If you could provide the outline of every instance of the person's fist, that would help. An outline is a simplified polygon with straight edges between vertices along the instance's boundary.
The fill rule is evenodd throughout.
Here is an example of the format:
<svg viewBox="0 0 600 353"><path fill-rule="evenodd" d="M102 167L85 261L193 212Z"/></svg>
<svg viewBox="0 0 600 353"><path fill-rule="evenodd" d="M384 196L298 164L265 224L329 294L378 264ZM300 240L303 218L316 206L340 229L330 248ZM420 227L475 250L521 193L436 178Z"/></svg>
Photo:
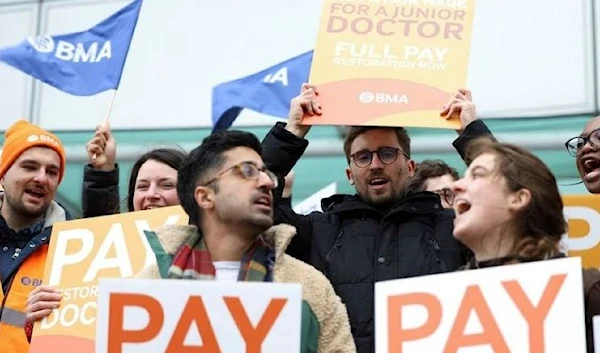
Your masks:
<svg viewBox="0 0 600 353"><path fill-rule="evenodd" d="M109 125L107 124L104 126L98 126L93 138L86 144L86 149L89 163L93 168L105 171L110 171L115 169L116 165L116 142L112 136Z"/></svg>

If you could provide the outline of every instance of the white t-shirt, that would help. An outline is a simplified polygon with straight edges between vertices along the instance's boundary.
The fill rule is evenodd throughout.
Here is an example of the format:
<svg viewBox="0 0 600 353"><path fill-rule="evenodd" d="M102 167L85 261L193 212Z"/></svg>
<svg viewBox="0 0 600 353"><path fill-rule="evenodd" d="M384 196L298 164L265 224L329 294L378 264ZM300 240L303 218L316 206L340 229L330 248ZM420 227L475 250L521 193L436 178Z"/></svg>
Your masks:
<svg viewBox="0 0 600 353"><path fill-rule="evenodd" d="M236 282L237 281L241 265L240 261L217 261L212 263L216 272L215 276L215 280L220 281Z"/></svg>

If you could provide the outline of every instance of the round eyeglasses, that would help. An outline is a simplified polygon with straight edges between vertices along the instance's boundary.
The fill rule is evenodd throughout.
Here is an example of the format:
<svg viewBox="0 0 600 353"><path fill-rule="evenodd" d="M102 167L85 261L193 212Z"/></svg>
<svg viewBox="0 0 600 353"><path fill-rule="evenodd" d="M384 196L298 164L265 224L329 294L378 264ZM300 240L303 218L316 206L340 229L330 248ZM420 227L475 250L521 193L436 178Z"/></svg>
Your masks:
<svg viewBox="0 0 600 353"><path fill-rule="evenodd" d="M449 205L453 205L455 197L454 193L451 189L447 188L442 188L444 189L433 190L432 192L437 194Z"/></svg>
<svg viewBox="0 0 600 353"><path fill-rule="evenodd" d="M597 129L593 131L587 136L580 136L574 137L568 140L565 144L565 146L570 155L574 157L581 155L581 151L585 145L588 141L591 146L596 148L600 148L600 129Z"/></svg>
<svg viewBox="0 0 600 353"><path fill-rule="evenodd" d="M245 179L252 180L258 180L261 172L264 172L269 178L273 184L273 188L277 188L278 184L278 179L276 175L265 167L259 168L252 162L246 161L237 164L231 167L226 169L210 180L203 185L206 186L220 178L224 174L232 170L237 170Z"/></svg>
<svg viewBox="0 0 600 353"><path fill-rule="evenodd" d="M377 154L378 159L384 164L388 165L395 162L400 151L408 160L410 158L405 152L397 148L391 147L383 147L376 150L362 150L350 155L350 159L352 159L357 167L362 168L366 168L372 163L373 155Z"/></svg>

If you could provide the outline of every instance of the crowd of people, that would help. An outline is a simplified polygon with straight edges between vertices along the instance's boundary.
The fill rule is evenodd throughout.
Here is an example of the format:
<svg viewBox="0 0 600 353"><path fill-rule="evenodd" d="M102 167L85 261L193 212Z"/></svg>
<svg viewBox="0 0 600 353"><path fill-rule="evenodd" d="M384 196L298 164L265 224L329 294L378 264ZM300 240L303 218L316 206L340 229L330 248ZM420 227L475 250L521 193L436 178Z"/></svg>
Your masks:
<svg viewBox="0 0 600 353"><path fill-rule="evenodd" d="M322 114L317 86L304 84L299 95L291 101L288 121L276 123L261 143L252 133L233 130L214 132L190 153L175 149L155 149L143 155L135 163L130 174L126 204L129 212L180 204L190 218L189 225L168 225L147 234L158 261L138 274L138 278L164 278L211 281L245 281L302 283L302 352L375 352L374 285L379 281L553 259L566 256L559 242L566 230L562 199L552 172L538 157L521 147L497 141L482 120L478 120L469 90L458 90L440 111L440 120L460 115L461 128L453 145L468 167L463 177L441 160L412 161L410 135L401 127L351 127L343 143L347 163L346 176L357 192L353 195L334 195L321 201L323 211L301 216L293 211L290 200L293 169L307 147L310 126L300 124L304 116ZM20 278L42 278L53 222L72 219L68 212L53 200L69 159L59 139L51 133L21 120L7 130L0 162L0 182L4 190L0 195L0 275L2 282L2 304L0 315L0 352L28 352L33 322L49 315L61 302L61 292L45 284L26 286ZM118 149L108 126L101 126L86 146L89 164L84 168L82 198L83 217L96 217L120 212ZM589 193L600 193L600 118L593 118L580 134L564 143ZM583 270L588 352L593 352L592 317L600 313L600 273L592 268ZM212 261L199 261L199 257L207 255Z"/></svg>

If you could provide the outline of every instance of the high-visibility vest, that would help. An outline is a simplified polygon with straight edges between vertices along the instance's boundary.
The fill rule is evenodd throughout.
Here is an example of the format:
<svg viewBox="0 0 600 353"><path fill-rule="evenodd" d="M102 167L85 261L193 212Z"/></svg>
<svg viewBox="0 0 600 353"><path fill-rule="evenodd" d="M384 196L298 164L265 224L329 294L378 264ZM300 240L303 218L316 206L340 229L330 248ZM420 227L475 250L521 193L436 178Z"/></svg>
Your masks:
<svg viewBox="0 0 600 353"><path fill-rule="evenodd" d="M6 293L0 288L0 332L0 352L21 353L28 353L30 345L27 338L24 328L25 324L25 313L28 297L30 293L36 286L40 285L43 277L45 263L48 251L48 245L44 244L31 254L27 258L21 265L13 277Z"/></svg>

